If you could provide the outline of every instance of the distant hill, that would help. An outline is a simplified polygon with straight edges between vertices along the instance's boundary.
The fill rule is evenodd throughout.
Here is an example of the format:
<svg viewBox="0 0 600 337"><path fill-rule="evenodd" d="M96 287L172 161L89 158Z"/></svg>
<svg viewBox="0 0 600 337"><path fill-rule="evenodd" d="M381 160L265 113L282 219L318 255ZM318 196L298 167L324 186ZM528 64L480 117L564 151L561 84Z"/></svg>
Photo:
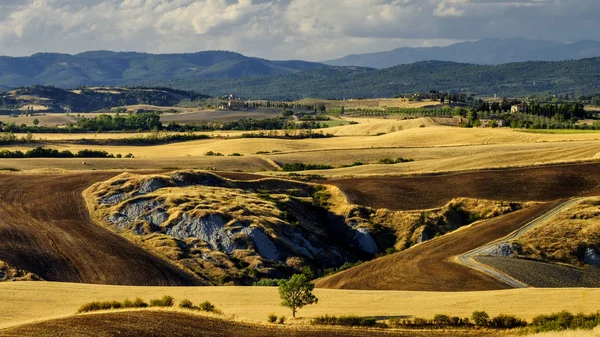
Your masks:
<svg viewBox="0 0 600 337"><path fill-rule="evenodd" d="M68 90L54 87L34 85L35 86L24 87L0 93L0 114L30 107L37 107L42 110L57 111L65 111L90 112L119 106L143 104L161 106L173 106L184 100L192 100L210 97L187 91L164 88L131 88L109 87L88 87L75 90Z"/></svg>
<svg viewBox="0 0 600 337"><path fill-rule="evenodd" d="M154 79L189 78L222 78L248 76L266 76L286 74L325 67L321 64L302 61L273 61L249 57L236 53L224 51L209 51L186 54L153 54L126 52L93 51L75 55L42 53L26 57L0 57L0 89L4 89L37 84L52 85L67 88L72 88L83 85L118 85Z"/></svg>
<svg viewBox="0 0 600 337"><path fill-rule="evenodd" d="M231 92L248 98L271 99L296 99L308 97L321 98L356 98L389 97L402 93L412 93L434 89L452 92L461 92L484 95L524 96L541 93L569 93L579 95L600 93L600 58L591 58L581 60L553 62L526 62L497 65L478 65L439 61L426 61L378 70L370 68L348 67L331 67L285 75L202 80L196 79L167 80L148 84L193 90L215 96Z"/></svg>
<svg viewBox="0 0 600 337"><path fill-rule="evenodd" d="M329 65L338 66L356 66L369 67L381 69L403 64L433 60L478 64L500 64L514 62L537 61L555 61L581 59L600 56L600 41L585 40L567 44L559 42L539 40L518 39L487 39L474 42L468 42L458 43L445 47L405 48L399 48L392 51L351 55L338 59L322 62Z"/></svg>

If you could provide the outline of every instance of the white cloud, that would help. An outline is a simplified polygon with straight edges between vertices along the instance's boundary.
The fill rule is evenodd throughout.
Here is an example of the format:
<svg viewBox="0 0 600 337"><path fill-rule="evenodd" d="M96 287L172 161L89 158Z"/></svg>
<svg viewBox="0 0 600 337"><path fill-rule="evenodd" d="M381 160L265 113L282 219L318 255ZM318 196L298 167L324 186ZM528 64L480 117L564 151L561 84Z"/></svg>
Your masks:
<svg viewBox="0 0 600 337"><path fill-rule="evenodd" d="M352 53L391 49L402 46L424 46L446 44L459 40L471 40L492 37L506 38L521 37L565 40L600 39L600 1L594 0L308 0L0 0L0 52L9 55L24 55L44 51L76 53L81 51L102 49L156 52L190 52L209 49L227 49L255 56L282 59L298 58L320 60Z"/></svg>

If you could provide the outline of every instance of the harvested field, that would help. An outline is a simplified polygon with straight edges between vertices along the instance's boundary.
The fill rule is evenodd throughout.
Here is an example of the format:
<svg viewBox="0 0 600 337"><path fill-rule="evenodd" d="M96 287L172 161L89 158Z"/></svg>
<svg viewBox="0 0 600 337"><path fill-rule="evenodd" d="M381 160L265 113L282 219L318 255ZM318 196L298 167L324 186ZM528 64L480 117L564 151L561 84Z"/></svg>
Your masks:
<svg viewBox="0 0 600 337"><path fill-rule="evenodd" d="M4 115L0 115L0 122L7 123L13 123L17 125L25 124L30 126L34 125L33 122L36 118L39 122L39 126L55 126L64 125L75 122L76 118L63 113L44 113L39 115L31 116L23 116L13 117Z"/></svg>
<svg viewBox="0 0 600 337"><path fill-rule="evenodd" d="M592 266L582 270L570 267L530 260L508 257L486 257L482 256L474 258L476 261L492 267L521 281L531 286L538 288L585 287L600 288L600 271Z"/></svg>
<svg viewBox="0 0 600 337"><path fill-rule="evenodd" d="M471 336L491 336L490 332L445 332L441 331L427 332L396 332L377 329L354 329L307 327L287 327L250 324L230 321L218 318L201 316L188 313L164 311L126 311L120 312L83 315L37 323L4 330L0 330L0 337L25 337L29 336L42 337L66 336L71 337L87 336L108 337L112 336L135 337L194 337L207 336L216 337L241 336L256 337L281 336L326 337L409 336L419 337L424 336L439 336L448 337Z"/></svg>
<svg viewBox="0 0 600 337"><path fill-rule="evenodd" d="M315 317L322 315L357 315L363 317L421 317L431 319L436 314L444 313L453 316L466 317L476 310L485 310L492 316L509 313L528 320L538 315L565 310L589 314L597 311L600 289L540 289L531 288L500 291L476 292L453 292L449 293L431 292L371 291L314 289L320 303L300 309L298 320L289 320L289 324L303 324ZM0 284L0 292L3 296L0 308L0 329L46 319L72 316L82 304L94 301L105 301L139 297L147 301L165 295L172 295L177 302L187 298L196 304L208 300L224 313L223 318L235 316L239 321L265 323L268 314L291 316L291 310L281 307L277 287L133 287L43 282L10 282Z"/></svg>
<svg viewBox="0 0 600 337"><path fill-rule="evenodd" d="M82 160L74 158L42 158L20 159L1 159L1 168L8 168L25 171L26 170L55 169L68 171L75 170L79 171L104 170L139 170L168 169L173 170L178 169L227 170L231 171L240 170L252 172L263 171L270 171L276 169L272 164L258 157L178 157L180 158L148 159L135 158L131 159L107 159L95 158L85 159L86 165L82 165Z"/></svg>
<svg viewBox="0 0 600 337"><path fill-rule="evenodd" d="M111 178L116 173L94 173L90 174L49 175L0 175L0 184L2 191L0 200L0 259L12 267L33 273L46 280L53 281L132 285L193 285L198 283L195 279L171 265L94 223L91 219L81 194L83 190L93 183Z"/></svg>
<svg viewBox="0 0 600 337"><path fill-rule="evenodd" d="M236 121L245 118L264 119L280 117L283 109L273 108L265 108L263 109L239 110L229 110L203 111L187 113L173 114L165 114L161 116L161 122L166 124L170 122L183 123L181 124L190 123L207 122L214 121L219 122Z"/></svg>
<svg viewBox="0 0 600 337"><path fill-rule="evenodd" d="M543 214L553 208L554 204L547 203L535 206L490 220L482 221L403 251L371 261L350 269L316 281L316 286L320 288L341 289L387 290L430 291L477 291L507 289L509 286L487 275L463 266L453 261L452 257L459 255L503 237L519 228L525 223Z"/></svg>
<svg viewBox="0 0 600 337"><path fill-rule="evenodd" d="M577 196L591 192L599 192L600 178L598 174L600 170L600 163L575 164L490 171L484 171L432 176L396 177L377 177L346 179L328 180L328 183L338 186L353 203L378 208L386 208L394 210L403 210L426 209L442 206L453 198L459 197L494 200L533 201L549 201Z"/></svg>

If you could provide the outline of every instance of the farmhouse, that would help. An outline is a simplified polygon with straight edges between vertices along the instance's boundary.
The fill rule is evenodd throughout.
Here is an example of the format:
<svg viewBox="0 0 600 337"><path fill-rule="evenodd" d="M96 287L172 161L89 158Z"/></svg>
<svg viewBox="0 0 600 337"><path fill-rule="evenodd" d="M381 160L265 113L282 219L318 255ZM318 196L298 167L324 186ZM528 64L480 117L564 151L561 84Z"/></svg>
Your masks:
<svg viewBox="0 0 600 337"><path fill-rule="evenodd" d="M522 103L514 105L511 106L511 112L514 113L520 112L527 113L529 109L528 105L526 102L522 102Z"/></svg>
<svg viewBox="0 0 600 337"><path fill-rule="evenodd" d="M244 100L239 97L238 97L233 94L231 94L226 96L227 102L224 102L219 105L219 109L224 110L236 110L247 109L248 105Z"/></svg>
<svg viewBox="0 0 600 337"><path fill-rule="evenodd" d="M480 127L484 128L493 127L502 127L506 126L506 121L502 119L480 119Z"/></svg>

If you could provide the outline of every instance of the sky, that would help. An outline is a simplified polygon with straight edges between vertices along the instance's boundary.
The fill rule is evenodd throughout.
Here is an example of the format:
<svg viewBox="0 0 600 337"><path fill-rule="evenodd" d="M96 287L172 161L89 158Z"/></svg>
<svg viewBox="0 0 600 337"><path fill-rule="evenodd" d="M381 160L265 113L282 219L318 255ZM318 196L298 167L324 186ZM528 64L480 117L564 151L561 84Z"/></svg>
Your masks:
<svg viewBox="0 0 600 337"><path fill-rule="evenodd" d="M600 40L600 0L309 0L0 0L0 55L21 56L42 52L77 53L90 50L132 51L158 53L177 53L207 50L230 50L248 55L272 59L301 59L315 61L327 60L350 54L389 50L400 47L442 46L462 41L470 41L488 38L513 38L518 37L569 42L585 39Z"/></svg>

